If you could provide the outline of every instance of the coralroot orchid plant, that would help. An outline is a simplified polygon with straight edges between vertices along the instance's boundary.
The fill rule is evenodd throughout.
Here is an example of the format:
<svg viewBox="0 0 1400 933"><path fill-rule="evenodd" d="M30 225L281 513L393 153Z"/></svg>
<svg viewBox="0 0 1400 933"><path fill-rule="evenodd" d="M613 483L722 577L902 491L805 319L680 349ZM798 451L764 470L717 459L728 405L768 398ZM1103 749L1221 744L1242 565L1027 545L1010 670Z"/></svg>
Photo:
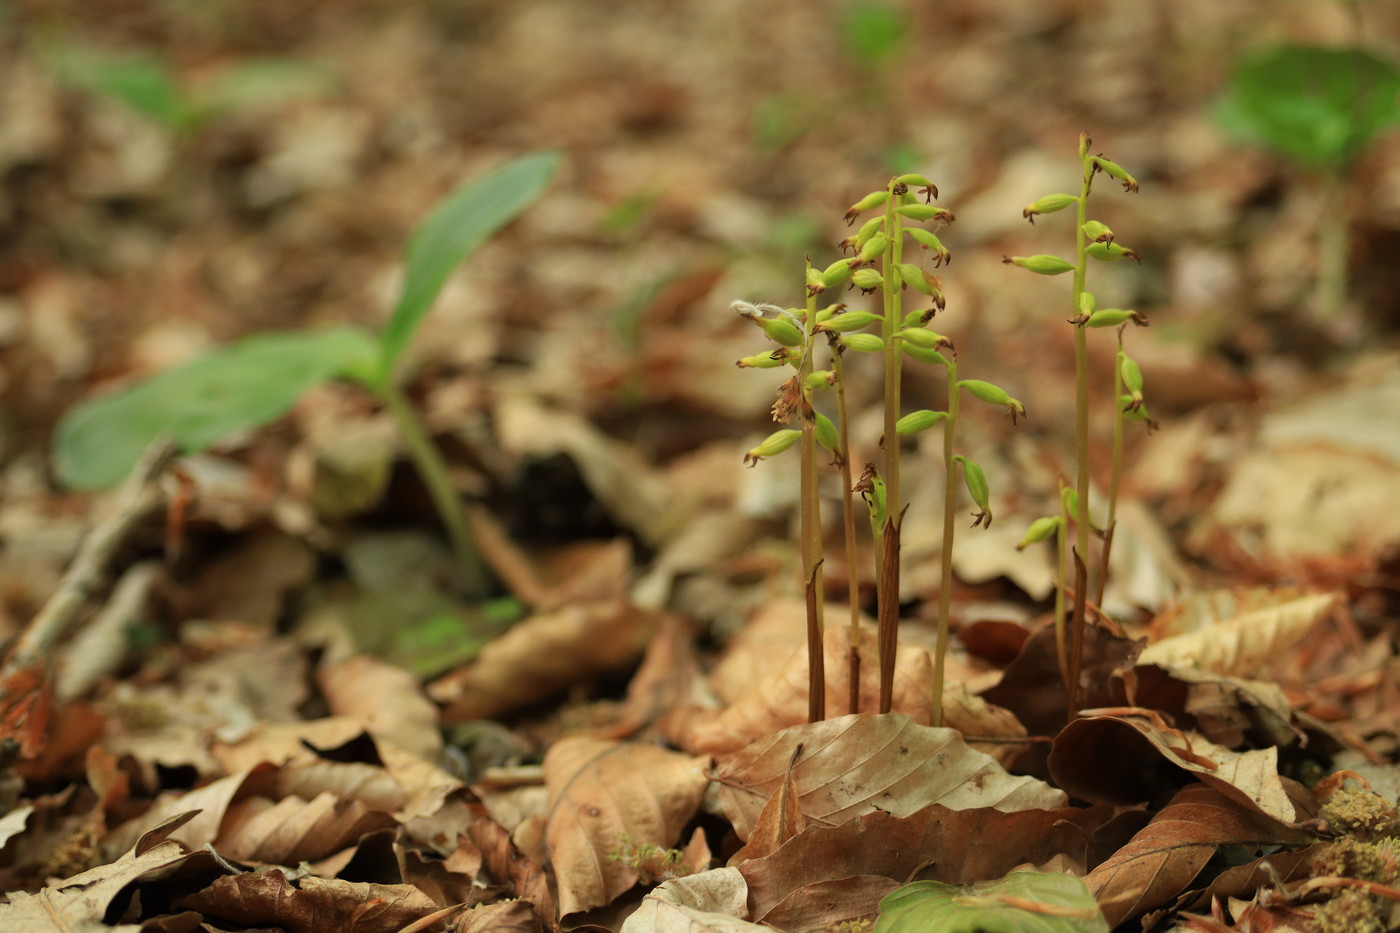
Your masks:
<svg viewBox="0 0 1400 933"><path fill-rule="evenodd" d="M1089 152L1091 139L1082 133L1078 145L1083 178L1079 195L1057 193L1041 197L1023 209L1023 216L1032 223L1038 215L1058 212L1073 206L1076 212L1076 245L1074 262L1049 254L1006 258L1002 261L1044 276L1072 272L1073 315L1069 320L1075 332L1076 414L1076 485L1061 488L1059 514L1034 520L1018 548L1056 536L1058 579L1055 608L1057 655L1066 689L1068 715L1072 718L1077 710L1085 619L1090 604L1089 537L1093 526L1090 512L1089 397L1087 329L1117 327L1118 348L1115 362L1113 396L1116 400L1107 522L1101 532L1103 541L1094 578L1095 606L1102 601L1116 519L1116 507L1121 477L1124 422L1129 419L1142 421L1153 427L1145 405L1141 368L1123 351L1123 331L1129 323L1147 327L1147 317L1134 309L1099 308L1094 294L1086 289L1088 259L1107 262L1140 258L1136 252L1118 243L1111 228L1087 217L1087 204L1095 176L1102 171L1120 183L1127 192L1137 192L1139 183L1117 163ZM1075 527L1073 605L1068 633L1065 626L1065 595L1068 588L1067 529L1071 520Z"/></svg>
<svg viewBox="0 0 1400 933"><path fill-rule="evenodd" d="M933 254L935 268L947 262L950 254L933 232L907 223L952 223L952 213L932 204L937 188L922 175L906 173L852 205L844 217L850 225L865 211L882 209L839 245L855 254L818 271L806 264L806 310L735 302L738 312L758 325L781 348L739 360L740 367L794 366L798 373L784 384L772 412L776 421L798 419L801 427L778 430L745 456L750 464L801 443L801 527L803 575L807 598L810 693L809 718L824 717L824 677L820 508L815 457L818 443L833 451L842 472L844 533L850 580L851 711L857 710L860 672L853 493L859 491L868 505L878 581L879 712L891 711L899 613L900 469L900 438L940 425L944 428L945 511L937 646L932 701L935 725L941 725L944 666L947 653L958 468L977 507L974 526L991 524L990 494L984 472L975 462L953 451L961 391L1007 409L1013 420L1025 414L1024 406L1001 388L980 380L959 380L952 341L927 327L945 304L939 277L903 259L905 236ZM883 353L883 460L880 468L868 463L858 483L852 486L842 353L847 349ZM900 416L903 356L947 368L949 401L947 411L919 410ZM843 303L817 310L817 296L848 282L864 294L881 292L881 313L848 310ZM815 411L813 392L836 387L837 422ZM817 333L828 335L832 367L816 370L813 360ZM910 288L931 300L928 308L904 312L904 292ZM880 336L863 331L878 321ZM912 186L926 195L921 204Z"/></svg>

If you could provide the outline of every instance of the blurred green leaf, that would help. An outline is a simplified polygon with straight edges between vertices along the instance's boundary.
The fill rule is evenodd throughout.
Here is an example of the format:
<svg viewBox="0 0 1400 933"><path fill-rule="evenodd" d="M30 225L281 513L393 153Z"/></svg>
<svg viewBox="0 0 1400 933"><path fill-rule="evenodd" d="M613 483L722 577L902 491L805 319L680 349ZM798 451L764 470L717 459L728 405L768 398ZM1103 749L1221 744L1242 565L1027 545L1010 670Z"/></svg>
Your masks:
<svg viewBox="0 0 1400 933"><path fill-rule="evenodd" d="M49 50L48 59L52 70L64 82L89 92L110 97L175 132L183 131L191 118L191 113L185 101L175 75L164 61L149 54L116 54L88 47L66 45Z"/></svg>
<svg viewBox="0 0 1400 933"><path fill-rule="evenodd" d="M200 121L227 112L243 112L278 106L328 92L333 86L333 73L321 65L305 60L282 58L265 58L240 61L216 72L198 86L193 96L193 105Z"/></svg>
<svg viewBox="0 0 1400 933"><path fill-rule="evenodd" d="M386 653L386 659L425 678L436 676L473 659L485 644L501 634L524 615L524 606L511 596L487 601L474 608L442 612L392 628L391 642Z"/></svg>
<svg viewBox="0 0 1400 933"><path fill-rule="evenodd" d="M1083 881L1072 875L1049 872L1015 871L1000 879L966 887L924 880L899 887L881 900L875 933L923 933L934 930L944 933L1110 933L1108 925Z"/></svg>
<svg viewBox="0 0 1400 933"><path fill-rule="evenodd" d="M1400 75L1394 63L1365 50L1282 44L1246 57L1237 67L1231 87L1216 109L1217 118L1223 127L1244 139L1270 147L1315 168L1337 171L1351 163L1379 133L1400 122Z"/></svg>
<svg viewBox="0 0 1400 933"><path fill-rule="evenodd" d="M859 64L869 69L879 68L895 56L904 43L907 27L905 14L893 5L875 0L863 0L846 6L842 20L842 36L848 53Z"/></svg>
<svg viewBox="0 0 1400 933"><path fill-rule="evenodd" d="M383 360L381 377L387 381L398 359L439 294L451 272L479 244L517 216L538 197L552 177L561 159L556 153L536 153L518 159L489 174L459 187L431 211L412 237L407 249L404 281L399 301L381 338Z"/></svg>
<svg viewBox="0 0 1400 933"><path fill-rule="evenodd" d="M145 448L159 436L169 436L185 451L197 451L235 432L258 427L285 414L305 390L340 375L365 381L374 371L377 352L373 336L359 328L345 327L320 331L258 335L162 373L120 392L84 401L67 412L59 424L54 443L55 466L59 479L71 489L101 489L115 484L127 475Z"/></svg>

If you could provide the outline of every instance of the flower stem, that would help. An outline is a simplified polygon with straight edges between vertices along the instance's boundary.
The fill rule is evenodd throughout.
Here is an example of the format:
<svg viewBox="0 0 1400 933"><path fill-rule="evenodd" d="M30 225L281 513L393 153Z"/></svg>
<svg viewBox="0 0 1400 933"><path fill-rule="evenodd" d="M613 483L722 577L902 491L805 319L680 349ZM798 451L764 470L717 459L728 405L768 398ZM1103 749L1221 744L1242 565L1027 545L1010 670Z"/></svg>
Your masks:
<svg viewBox="0 0 1400 933"><path fill-rule="evenodd" d="M896 426L899 416L901 399L902 341L896 336L902 320L900 289L891 285L901 255L902 235L900 216L895 209L899 202L893 178L888 185L889 196L886 201L885 229L889 241L883 260L884 285L882 289L883 302L884 378L883 389L884 421L884 478L886 489L886 525L880 545L884 553L879 594L878 631L879 652L881 658L879 711L886 714L891 709L894 673L893 664L897 651L899 604L898 534L901 516L900 493L900 444Z"/></svg>
<svg viewBox="0 0 1400 933"><path fill-rule="evenodd" d="M941 726L943 722L943 697L946 655L948 650L950 605L952 585L952 558L955 534L955 513L957 501L956 471L953 457L955 434L959 410L960 392L957 382L956 359L949 357L947 364L948 391L947 416L943 425L943 450L945 473L944 517L938 614L932 702L932 725Z"/></svg>
<svg viewBox="0 0 1400 933"><path fill-rule="evenodd" d="M800 443L800 527L803 579L806 597L809 665L809 722L816 722L825 718L824 634L821 562L822 548L817 468L816 420L807 379L813 368L812 361L817 311L815 295L809 293L806 305L803 351L798 374L800 397L801 438Z"/></svg>
<svg viewBox="0 0 1400 933"><path fill-rule="evenodd" d="M832 368L836 375L837 421L839 436L838 456L841 473L843 516L843 532L847 565L849 617L849 696L848 713L859 713L860 676L861 658L860 654L859 583L857 565L854 494L849 439L849 427L846 402L844 366L841 349L833 343Z"/></svg>
<svg viewBox="0 0 1400 933"><path fill-rule="evenodd" d="M1075 433L1077 472L1076 563L1088 561L1090 523L1088 362L1087 349L1087 327L1078 323L1075 327L1076 429ZM1087 218L1087 203L1093 177L1093 164L1088 154L1089 137L1081 133L1079 147L1082 170L1082 188L1076 208L1076 257L1073 278L1072 317L1079 317L1080 295L1084 292L1087 267L1087 239L1083 228ZM1074 679L1066 687L1069 716L1073 717L1078 704L1078 677L1083 639L1082 627L1088 586L1077 585L1071 636L1070 673Z"/></svg>

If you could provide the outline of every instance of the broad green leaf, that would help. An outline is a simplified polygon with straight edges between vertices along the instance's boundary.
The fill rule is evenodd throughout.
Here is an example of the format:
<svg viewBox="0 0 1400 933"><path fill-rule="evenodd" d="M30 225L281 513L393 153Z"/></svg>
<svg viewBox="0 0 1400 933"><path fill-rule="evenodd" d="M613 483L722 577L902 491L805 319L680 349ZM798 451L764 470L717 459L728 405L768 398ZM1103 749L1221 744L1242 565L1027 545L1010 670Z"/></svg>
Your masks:
<svg viewBox="0 0 1400 933"><path fill-rule="evenodd" d="M287 58L255 58L238 62L213 74L195 89L193 96L198 118L204 120L228 111L246 111L260 108L273 107L326 92L332 88L333 75L327 68L310 61Z"/></svg>
<svg viewBox="0 0 1400 933"><path fill-rule="evenodd" d="M923 933L936 930L940 933L1109 933L1109 926L1083 881L1072 875L1049 872L1016 871L1000 879L965 887L933 881L919 881L900 887L882 899L874 933Z"/></svg>
<svg viewBox="0 0 1400 933"><path fill-rule="evenodd" d="M1313 167L1337 171L1352 162L1379 133L1400 122L1400 72L1392 61L1358 48L1283 45L1266 49L1243 60L1236 70L1231 87L1217 109L1217 119L1228 130L1247 140L1270 147Z"/></svg>
<svg viewBox="0 0 1400 933"><path fill-rule="evenodd" d="M383 375L386 379L455 267L478 245L518 215L539 196L557 168L561 157L554 153L536 153L518 159L483 177L458 188L432 210L411 238L407 250L403 288L393 315L382 335Z"/></svg>
<svg viewBox="0 0 1400 933"><path fill-rule="evenodd" d="M51 51L49 61L55 74L67 83L87 91L109 96L173 131L183 130L190 115L174 74L163 60L148 54L119 55L93 48L66 44Z"/></svg>
<svg viewBox="0 0 1400 933"><path fill-rule="evenodd" d="M115 484L127 475L145 448L159 436L169 436L185 451L200 450L234 432L258 427L284 414L307 389L339 375L365 380L373 370L377 353L373 336L357 328L346 327L320 331L267 334L255 336L153 377L116 393L88 400L72 408L59 423L54 444L55 467L60 480L72 489L101 489Z"/></svg>

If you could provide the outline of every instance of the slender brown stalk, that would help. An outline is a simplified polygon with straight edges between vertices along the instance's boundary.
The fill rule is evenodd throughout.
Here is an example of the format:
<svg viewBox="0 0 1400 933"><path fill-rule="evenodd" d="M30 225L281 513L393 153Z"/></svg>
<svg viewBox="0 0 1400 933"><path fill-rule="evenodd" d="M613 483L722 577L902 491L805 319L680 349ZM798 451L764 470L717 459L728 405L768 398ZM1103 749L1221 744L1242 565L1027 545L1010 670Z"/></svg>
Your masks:
<svg viewBox="0 0 1400 933"><path fill-rule="evenodd" d="M1086 564L1077 551L1074 553L1075 573L1075 595L1073 617L1071 621L1071 638L1069 662L1069 675L1065 685L1066 691L1067 721L1072 721L1078 713L1080 676L1082 665L1086 609L1087 569Z"/></svg>
<svg viewBox="0 0 1400 933"><path fill-rule="evenodd" d="M954 461L954 442L959 409L960 392L958 384L956 360L949 354L946 366L948 391L947 416L943 423L943 449L945 476L944 518L941 561L941 571L932 698L932 724L940 727L943 723L943 699L946 657L949 639L952 580L952 558L955 534L957 495L957 479Z"/></svg>
<svg viewBox="0 0 1400 933"><path fill-rule="evenodd" d="M811 373L817 311L814 295L810 294L807 301L803 353L797 377L800 396L801 439L800 444L800 529L803 576L806 599L809 666L809 721L816 722L825 718L824 628L823 622L822 543L817 467L818 447L816 436L816 419L807 378Z"/></svg>
<svg viewBox="0 0 1400 933"><path fill-rule="evenodd" d="M844 364L839 346L832 341L832 368L836 375L837 420L839 443L838 457L841 474L843 515L843 532L847 565L849 617L849 692L848 713L859 713L860 673L861 663L860 640L859 578L857 571L857 556L855 522L854 483L852 476L847 409L846 405Z"/></svg>
<svg viewBox="0 0 1400 933"><path fill-rule="evenodd" d="M1076 700L1078 663L1077 648L1082 646L1083 633L1079 630L1084 623L1088 595L1086 562L1089 554L1090 510L1088 360L1086 327L1082 324L1075 324L1076 415L1077 502L1075 559L1076 563L1076 582L1071 641L1076 648L1072 653L1070 668L1075 680L1066 686L1071 703L1070 714L1072 719ZM1076 207L1076 258L1073 276L1073 317L1079 317L1080 297L1084 291L1087 266L1087 239L1083 228L1087 218L1087 204L1094 172L1093 165L1088 156L1089 136L1081 133L1079 145L1082 173L1082 188Z"/></svg>
<svg viewBox="0 0 1400 933"><path fill-rule="evenodd" d="M878 630L878 649L880 665L880 687L879 710L882 714L890 712L892 704L894 669L897 652L897 638L899 615L899 604L897 596L892 599L881 598L879 607ZM883 555L881 581L881 593L897 593L899 571L900 531L895 516L889 515L884 525L881 550Z"/></svg>
<svg viewBox="0 0 1400 933"><path fill-rule="evenodd" d="M884 423L883 446L886 493L886 525L883 531L881 581L879 593L878 628L881 661L880 678L880 713L889 712L892 696L899 612L899 566L897 557L891 562L890 553L898 554L900 503L900 442L896 428L901 403L902 342L897 335L902 319L900 289L889 286L896 265L900 260L903 234L897 207L896 183L892 178L888 188L889 195L886 203L885 230L889 242L882 262L885 285L882 289L883 302L884 378L883 386Z"/></svg>

